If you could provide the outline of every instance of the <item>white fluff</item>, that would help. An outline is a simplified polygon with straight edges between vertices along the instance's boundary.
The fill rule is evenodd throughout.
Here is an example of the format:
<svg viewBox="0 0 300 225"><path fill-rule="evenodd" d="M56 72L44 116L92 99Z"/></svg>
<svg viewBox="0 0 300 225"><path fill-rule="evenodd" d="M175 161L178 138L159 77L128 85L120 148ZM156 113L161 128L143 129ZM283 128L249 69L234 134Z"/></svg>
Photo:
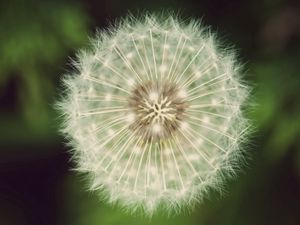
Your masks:
<svg viewBox="0 0 300 225"><path fill-rule="evenodd" d="M244 139L248 126L247 120L243 118L240 108L247 96L248 90L240 81L239 68L231 51L221 50L216 44L215 37L197 22L183 23L171 16L164 19L154 16L147 16L143 19L139 20L131 18L126 19L116 26L106 31L101 31L92 41L92 49L80 52L77 62L73 62L78 71L64 78L66 94L60 102L59 107L65 118L63 130L70 141L78 170L89 174L92 190L100 190L100 195L112 203L118 203L131 212L141 209L148 215L152 215L159 206L170 212L176 212L193 206L195 202L203 199L211 188L219 190L225 177L233 176L240 163L240 144ZM159 85L165 82L178 87L178 97L188 104L184 109L184 118L179 120L178 126L172 134L167 134L168 130L163 128L162 122L153 122L153 134L146 133L149 137L139 134L131 126L140 116L128 106L128 102L136 88L152 81ZM175 121L172 109L165 108L160 111L166 121ZM147 104L159 100L159 92L152 91L147 99Z"/></svg>

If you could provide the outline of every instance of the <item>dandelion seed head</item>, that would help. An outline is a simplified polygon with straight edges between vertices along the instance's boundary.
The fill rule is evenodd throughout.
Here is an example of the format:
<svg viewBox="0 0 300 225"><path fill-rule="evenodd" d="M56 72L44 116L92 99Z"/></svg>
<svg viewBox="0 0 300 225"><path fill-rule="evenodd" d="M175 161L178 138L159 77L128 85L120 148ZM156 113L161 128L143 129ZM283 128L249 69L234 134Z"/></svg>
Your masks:
<svg viewBox="0 0 300 225"><path fill-rule="evenodd" d="M67 90L66 96L60 101L59 105L65 119L62 131L68 136L74 149L73 154L79 171L87 172L91 178L91 190L100 190L101 196L111 203L118 203L133 212L140 209L151 216L160 206L170 212L177 212L184 207L188 208L205 198L210 189L220 190L224 178L234 174L240 158L240 146L247 134L248 122L243 116L241 106L247 98L248 88L241 82L240 69L232 52L220 50L214 36L197 22L184 23L170 16L166 19L160 19L155 16L147 16L143 19L137 20L132 18L126 19L109 31L99 32L96 38L92 39L93 47L89 50L81 51L76 62L77 75L66 76L64 83Z"/></svg>

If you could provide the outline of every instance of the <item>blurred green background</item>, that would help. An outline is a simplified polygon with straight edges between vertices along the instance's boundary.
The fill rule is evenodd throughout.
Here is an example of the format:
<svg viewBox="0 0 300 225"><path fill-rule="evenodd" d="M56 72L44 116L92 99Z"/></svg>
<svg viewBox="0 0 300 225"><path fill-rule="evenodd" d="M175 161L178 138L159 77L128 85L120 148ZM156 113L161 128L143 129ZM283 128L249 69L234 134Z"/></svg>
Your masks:
<svg viewBox="0 0 300 225"><path fill-rule="evenodd" d="M92 0L20 1L0 1L0 225L138 225L143 224L202 225L300 225L300 21L300 1L268 0L201 0L151 0ZM85 191L86 183L83 177L70 170L73 166L68 152L69 148L64 146L64 139L58 135L59 118L53 107L61 89L60 82L62 75L73 69L70 63L77 50L88 46L88 36L92 36L98 28L105 29L111 21L126 15L128 11L141 14L145 10L152 12L173 10L181 13L183 18L201 18L204 24L211 25L225 43L234 44L238 51L240 60L245 64L245 78L253 87L253 100L257 103L248 113L257 130L247 144L249 151L249 159L247 165L237 178L226 183L226 193L222 196L213 193L190 214L166 216L161 212L150 220L139 216L129 216L116 207L112 207L100 201L95 194Z"/></svg>

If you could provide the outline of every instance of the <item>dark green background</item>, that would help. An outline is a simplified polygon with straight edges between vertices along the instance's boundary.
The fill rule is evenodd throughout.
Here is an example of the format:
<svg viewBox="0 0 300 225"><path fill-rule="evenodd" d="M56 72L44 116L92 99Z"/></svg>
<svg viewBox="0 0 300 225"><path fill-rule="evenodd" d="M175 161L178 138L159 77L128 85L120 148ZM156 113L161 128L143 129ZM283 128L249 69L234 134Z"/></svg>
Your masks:
<svg viewBox="0 0 300 225"><path fill-rule="evenodd" d="M0 225L138 225L142 224L233 225L300 225L300 6L299 1L269 0L220 0L188 1L154 0L135 0L123 1L119 0L45 1L0 1ZM87 192L84 177L71 171L72 164L68 150L57 131L61 119L52 107L61 90L60 81L62 75L72 70L70 63L77 50L88 46L88 36L93 36L97 28L106 29L109 22L126 15L128 11L141 15L145 10L156 12L172 10L181 14L184 19L193 18L202 18L204 25L211 25L222 41L236 47L240 59L245 65L245 79L253 86L252 99L255 103L248 113L248 117L252 119L256 130L246 145L249 150L248 164L236 179L227 182L224 196L214 193L191 213L182 215L173 215L169 218L161 212L151 219L124 214L118 207L112 207L100 201L94 193Z"/></svg>

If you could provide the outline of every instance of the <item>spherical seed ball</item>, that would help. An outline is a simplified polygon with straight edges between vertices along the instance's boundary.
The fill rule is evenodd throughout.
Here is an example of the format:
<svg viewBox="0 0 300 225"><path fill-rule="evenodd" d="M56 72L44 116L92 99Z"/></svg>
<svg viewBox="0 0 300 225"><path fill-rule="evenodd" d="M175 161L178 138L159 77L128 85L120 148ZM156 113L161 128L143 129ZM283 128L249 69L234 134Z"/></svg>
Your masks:
<svg viewBox="0 0 300 225"><path fill-rule="evenodd" d="M171 17L159 19L154 16L147 16L142 20L126 19L115 27L101 32L92 41L92 49L85 51L81 51L76 62L77 73L65 77L66 95L59 104L65 119L63 131L70 140L78 170L89 173L91 180L91 190L101 190L101 196L113 203L119 203L127 209L134 210L141 209L150 215L160 206L172 211L191 206L204 197L209 189L219 189L224 177L233 175L239 164L240 154L239 146L244 138L248 125L241 112L240 107L247 95L247 89L240 81L239 68L231 51L220 51L213 36L196 21L185 23Z"/></svg>

